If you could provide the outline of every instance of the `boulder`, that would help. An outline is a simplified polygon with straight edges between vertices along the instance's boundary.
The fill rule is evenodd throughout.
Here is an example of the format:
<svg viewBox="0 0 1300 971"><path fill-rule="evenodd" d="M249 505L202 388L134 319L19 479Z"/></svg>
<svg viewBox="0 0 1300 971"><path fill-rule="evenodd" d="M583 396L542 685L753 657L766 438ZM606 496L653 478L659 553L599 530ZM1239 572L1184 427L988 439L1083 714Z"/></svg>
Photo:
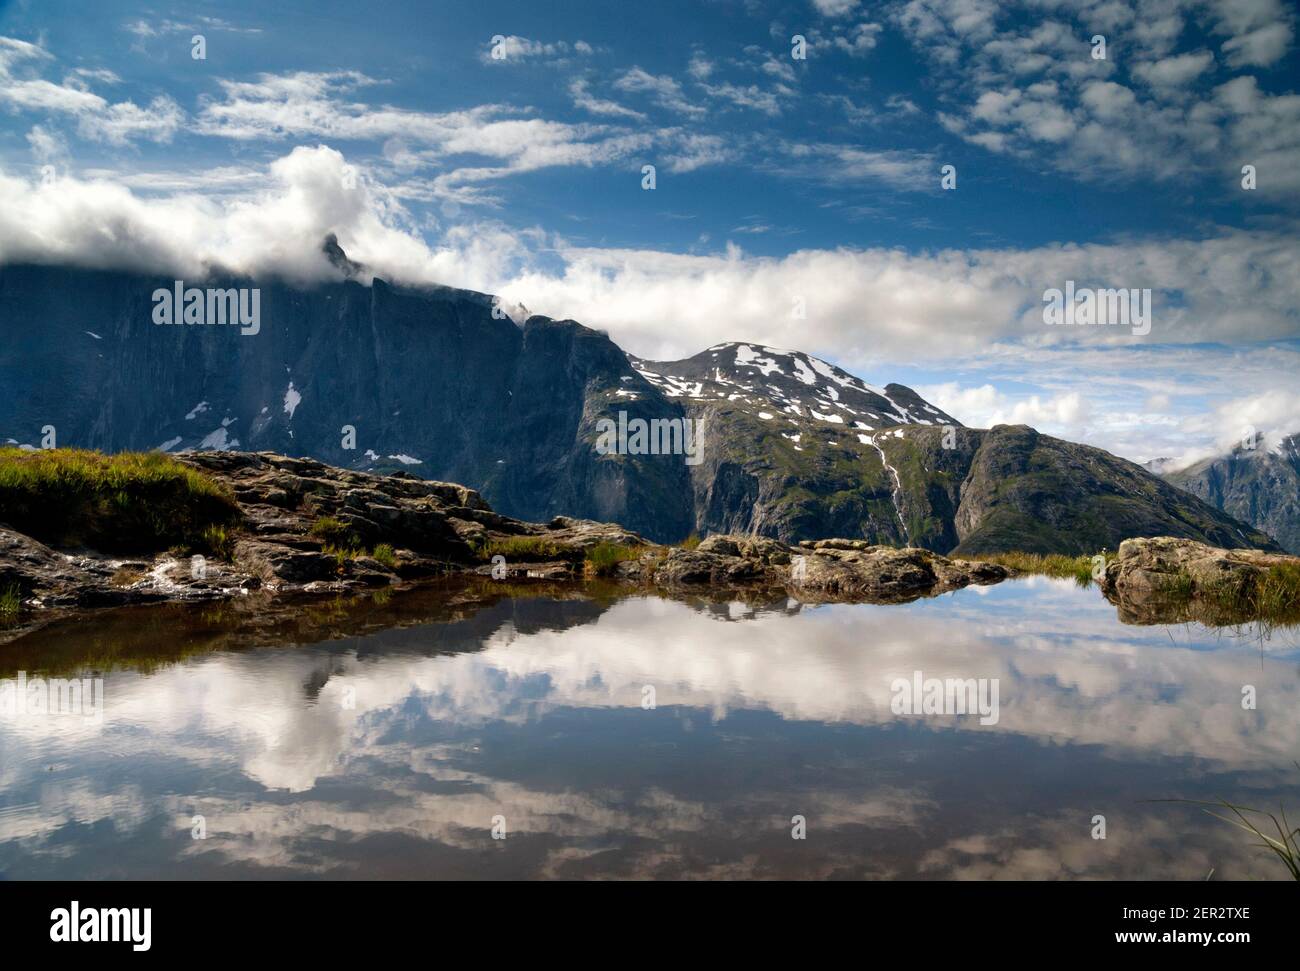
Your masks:
<svg viewBox="0 0 1300 971"><path fill-rule="evenodd" d="M1242 549L1222 549L1195 541L1170 537L1125 539L1114 558L1108 562L1101 585L1104 594L1114 602L1132 605L1175 594L1181 599L1192 599L1212 591L1221 600L1248 598L1261 578L1273 567L1288 564L1300 564L1300 557Z"/></svg>

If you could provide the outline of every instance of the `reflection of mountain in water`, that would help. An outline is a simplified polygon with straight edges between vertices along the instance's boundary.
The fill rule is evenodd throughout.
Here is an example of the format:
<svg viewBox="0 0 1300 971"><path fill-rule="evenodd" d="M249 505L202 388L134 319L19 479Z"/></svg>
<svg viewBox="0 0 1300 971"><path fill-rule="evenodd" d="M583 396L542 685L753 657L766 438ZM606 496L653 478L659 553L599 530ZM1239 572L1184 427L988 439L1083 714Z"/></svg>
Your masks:
<svg viewBox="0 0 1300 971"><path fill-rule="evenodd" d="M899 606L837 605L812 608L687 603L656 598L511 598L467 588L360 608L260 650L217 616L194 642L237 648L107 671L105 724L42 721L0 726L9 813L0 818L0 869L20 876L33 852L48 852L92 875L105 831L140 857L111 864L179 875L632 876L1139 876L1270 875L1223 827L1193 811L1142 803L1149 798L1233 796L1248 788L1251 804L1296 803L1293 755L1300 740L1300 648L1292 641L1239 641L1193 628L1125 628L1096 592L1036 578ZM901 718L890 711L890 681L918 670L931 676L999 678L1002 710L996 727L957 717ZM486 829L497 812L510 821L510 852L494 851ZM204 812L210 838L197 847L175 821ZM802 846L789 839L789 818L804 814L815 838ZM1091 841L1088 820L1098 811L1109 817L1109 840ZM1241 685L1259 686L1259 709L1242 710ZM91 644L68 648L90 662Z"/></svg>

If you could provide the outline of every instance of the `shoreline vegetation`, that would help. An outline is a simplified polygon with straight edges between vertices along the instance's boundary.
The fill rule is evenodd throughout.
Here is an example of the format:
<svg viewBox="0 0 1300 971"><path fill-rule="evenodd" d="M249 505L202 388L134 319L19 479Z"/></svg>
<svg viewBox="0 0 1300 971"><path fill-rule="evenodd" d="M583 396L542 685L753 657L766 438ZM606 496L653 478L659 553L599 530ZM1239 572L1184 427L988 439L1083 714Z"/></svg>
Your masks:
<svg viewBox="0 0 1300 971"><path fill-rule="evenodd" d="M106 552L131 553L183 547L219 555L228 544L227 531L242 518L231 491L201 472L159 452L125 452L111 455L89 450L67 448L31 450L0 446L0 521L46 544L58 547L86 546Z"/></svg>
<svg viewBox="0 0 1300 971"><path fill-rule="evenodd" d="M1006 551L954 561L928 550L879 546L860 540L819 540L787 545L760 537L691 535L678 544L653 544L618 526L558 517L547 525L523 523L495 514L470 488L400 476L376 476L264 453L122 453L111 455L80 449L24 450L0 447L0 525L51 548L101 556L113 569L110 587L135 591L152 582L155 596L123 599L119 602L165 602L184 582L175 573L159 582L160 561L117 561L114 556L170 556L176 562L198 555L247 572L235 594L262 587L326 592L350 587L379 587L462 571L518 582L610 579L736 587L805 585L834 599L892 601L1025 574L1071 579L1083 588L1096 584L1124 615L1126 601L1142 600L1133 622L1160 622L1160 616L1224 626L1257 620L1276 627L1300 623L1300 558L1246 551L1224 551L1185 539L1126 540L1119 552L1082 556ZM10 626L31 607L58 606L33 597L33 583L0 558L0 625ZM232 594L225 590L189 588L196 595ZM113 596L100 596L87 605L113 606Z"/></svg>
<svg viewBox="0 0 1300 971"><path fill-rule="evenodd" d="M1046 554L1014 552L974 555L973 559L1005 566L1026 575L1041 575L1061 579L1073 579L1082 587L1090 587L1094 582L1094 559L1089 556L1073 556L1062 554Z"/></svg>
<svg viewBox="0 0 1300 971"><path fill-rule="evenodd" d="M1255 569L1204 571L1189 563L1173 563L1150 579L1150 601L1185 619L1196 620L1210 627L1229 627L1258 620L1267 629L1300 625L1300 558L1266 556L1267 561ZM1072 579L1081 587L1100 586L1109 599L1115 599L1112 567L1118 556L1103 551L1093 556L1076 556L1011 552L978 556L981 561L1003 565L1023 575L1040 575L1061 579Z"/></svg>

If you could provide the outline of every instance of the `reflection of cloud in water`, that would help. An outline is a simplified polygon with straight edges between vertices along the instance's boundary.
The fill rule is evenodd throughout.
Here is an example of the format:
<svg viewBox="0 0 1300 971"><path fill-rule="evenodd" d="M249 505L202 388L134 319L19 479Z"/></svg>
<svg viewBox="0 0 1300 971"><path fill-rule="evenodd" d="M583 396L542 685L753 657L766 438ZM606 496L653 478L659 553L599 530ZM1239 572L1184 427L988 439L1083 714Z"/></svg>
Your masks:
<svg viewBox="0 0 1300 971"><path fill-rule="evenodd" d="M528 789L512 783L475 776L481 788L459 794L432 794L415 785L386 787L385 795L395 796L372 808L342 809L334 804L310 799L287 807L265 804L247 810L240 802L213 798L175 803L175 815L186 827L191 810L206 815L209 839L188 844L186 855L218 854L223 861L324 872L340 864L333 858L302 862L299 842L309 838L353 841L378 834L396 834L472 853L490 851L496 844L489 833L494 815L504 815L511 840L546 837L547 861L540 864L541 875L564 875L550 866L608 851L608 834L618 833L618 844L638 846L628 875L642 875L648 860L673 857L664 848L705 842L706 835L733 828L735 840L742 843L760 838L790 842L790 807L774 798L759 799L742 806L724 807L678 797L655 787L638 793L633 803L624 792L604 789L585 794ZM814 793L800 797L799 811L811 821L814 837L847 825L891 830L917 827L919 813L929 804L914 793L888 788L857 795Z"/></svg>
<svg viewBox="0 0 1300 971"><path fill-rule="evenodd" d="M483 853L493 815L504 811L512 834L545 842L532 873L559 875L580 871L597 857L607 872L671 874L684 858L700 858L691 875L763 875L776 872L786 843L755 845L721 863L698 848L705 835L737 826L786 832L792 811L815 820L815 831L882 831L917 847L914 876L1080 876L1109 874L1146 846L1154 875L1189 877L1188 865L1216 864L1193 853L1162 870L1156 846L1174 853L1178 835L1158 812L1134 813L1103 842L1088 838L1086 807L1069 820L1045 812L990 826L946 819L941 846L917 832L938 814L961 816L958 807L939 805L933 772L922 763L906 775L871 777L792 792L756 779L720 798L620 777L576 785L561 771L552 785L484 759L470 740L487 731L543 731L561 711L624 712L618 724L630 748L648 739L649 725L676 707L704 710L716 721L740 711L768 712L792 723L874 728L901 721L890 712L890 681L919 669L929 677L1000 678L1002 710L998 725L982 727L975 718L900 719L948 737L1101 747L1113 760L1138 763L1194 757L1210 772L1254 771L1259 786L1283 784L1300 740L1300 692L1293 658L1189 628L1124 628L1096 593L1039 580L899 606L827 606L790 614L728 607L712 615L657 597L625 599L582 627L521 633L504 623L473 653L422 657L409 652L278 650L201 657L148 674L108 674L104 725L48 718L0 725L5 788L44 793L0 815L0 840L32 844L72 824L107 819L129 828L145 817L140 792L96 794L93 781L53 790L35 774L53 762L72 767L128 753L136 762L180 763L222 773L233 767L268 789L308 794L325 780L359 780L376 798L350 803L305 794L286 804L259 798L162 796L165 812L186 830L191 811L207 815L210 840L181 846L183 857L299 870L366 869L340 851L304 855L301 842L397 835L469 854ZM843 861L806 859L800 874L898 875L900 863L855 854L842 845ZM1241 710L1241 685L1258 686L1259 711ZM646 684L654 685L660 712L640 712ZM1218 845L1225 854L1240 844L1227 833ZM833 753L812 747L808 761L828 760ZM611 856L609 834L627 846Z"/></svg>

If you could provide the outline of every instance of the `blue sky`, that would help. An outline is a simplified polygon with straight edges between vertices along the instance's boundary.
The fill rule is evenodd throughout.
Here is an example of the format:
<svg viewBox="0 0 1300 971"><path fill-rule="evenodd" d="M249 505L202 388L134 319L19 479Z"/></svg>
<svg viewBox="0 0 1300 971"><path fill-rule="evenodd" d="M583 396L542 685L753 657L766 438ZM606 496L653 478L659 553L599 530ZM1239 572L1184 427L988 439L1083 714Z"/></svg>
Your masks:
<svg viewBox="0 0 1300 971"><path fill-rule="evenodd" d="M1016 420L1136 458L1203 453L1237 439L1245 423L1271 435L1300 429L1297 211L1300 206L1300 116L1294 7L1276 0L1029 0L1020 4L981 0L726 0L646 3L84 3L0 1L0 182L12 196L0 224L0 259L60 258L192 266L195 259L311 277L318 235L329 230L381 276L489 289L539 311L605 328L632 353L681 357L718 340L743 339L815 352L876 382L907 382L971 425ZM1050 330L1041 323L1042 292L1072 278L1081 286L1153 289L1153 332L1139 337L1113 329ZM941 166L956 166L956 190L940 188ZM1242 188L1242 165L1256 166L1256 188ZM657 167L654 191L641 188L645 164ZM794 35L806 38L807 58L792 57ZM193 58L193 36L203 35L205 58Z"/></svg>

